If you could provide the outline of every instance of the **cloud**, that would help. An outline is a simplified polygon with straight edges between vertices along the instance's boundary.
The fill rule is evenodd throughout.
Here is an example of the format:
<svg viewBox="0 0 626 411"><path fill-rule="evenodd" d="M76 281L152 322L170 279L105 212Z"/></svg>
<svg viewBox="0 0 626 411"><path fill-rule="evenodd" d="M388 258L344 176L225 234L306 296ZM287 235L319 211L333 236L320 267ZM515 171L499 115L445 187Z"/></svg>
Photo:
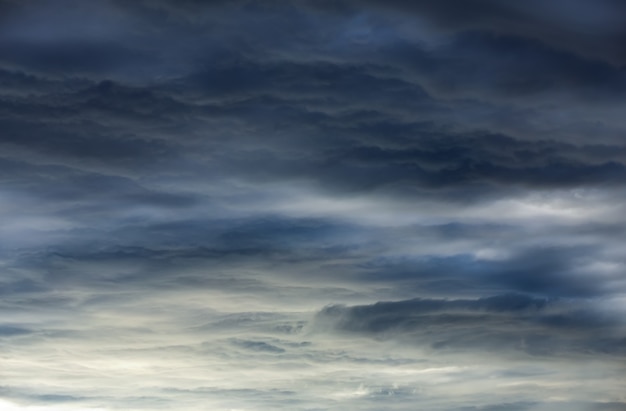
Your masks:
<svg viewBox="0 0 626 411"><path fill-rule="evenodd" d="M602 58L614 63L620 63L624 56L620 51L619 42L624 33L619 21L625 10L617 1L572 1L568 0L554 2L549 5L538 1L533 1L522 4L509 4L501 1L481 0L465 2L454 0L439 2L435 4L425 1L410 2L402 1L381 2L375 0L368 3L374 6L400 12L409 12L447 30L459 31L468 30L480 30L511 35L516 35L539 40L560 48L568 49L579 53Z"/></svg>
<svg viewBox="0 0 626 411"><path fill-rule="evenodd" d="M605 355L619 357L623 355L622 345L624 341L623 324L619 319L597 311L578 302L540 299L518 294L507 294L473 300L446 300L418 299L395 302L381 302L371 305L349 307L341 306L328 306L318 313L316 321L321 328L330 326L335 329L382 339L398 339L404 343L428 347L434 350L445 350L466 352L476 350L490 353L516 351L532 355L556 357L575 355ZM606 337L598 338L598 334Z"/></svg>
<svg viewBox="0 0 626 411"><path fill-rule="evenodd" d="M0 339L3 361L0 407L15 410L211 409L216 410L405 410L419 407L430 410L623 410L625 284L624 279L624 135L623 8L610 0L507 3L493 0L391 1L97 1L4 1L0 1L0 238Z"/></svg>
<svg viewBox="0 0 626 411"><path fill-rule="evenodd" d="M30 332L28 329L17 327L9 325L3 325L1 326L0 327L0 336L5 337L9 337L22 335L27 334Z"/></svg>

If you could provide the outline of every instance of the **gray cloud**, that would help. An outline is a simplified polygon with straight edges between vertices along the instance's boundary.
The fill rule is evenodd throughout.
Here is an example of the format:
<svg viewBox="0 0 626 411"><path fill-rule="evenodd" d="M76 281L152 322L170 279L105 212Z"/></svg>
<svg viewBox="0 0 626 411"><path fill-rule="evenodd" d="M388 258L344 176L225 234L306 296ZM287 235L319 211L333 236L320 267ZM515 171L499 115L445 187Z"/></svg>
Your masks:
<svg viewBox="0 0 626 411"><path fill-rule="evenodd" d="M463 2L454 0L439 2L435 4L425 1L408 2L402 1L380 2L375 0L368 3L381 7L403 12L410 12L448 30L482 30L533 38L547 43L555 47L564 48L595 57L599 57L618 64L623 61L623 53L619 43L624 33L619 21L626 11L620 3L611 0L603 1L560 1L549 4L537 1L532 1L521 4L513 4L501 1L482 0Z"/></svg>
<svg viewBox="0 0 626 411"><path fill-rule="evenodd" d="M468 351L477 350L492 352L507 351L517 351L535 355L556 357L573 355L611 355L620 357L624 354L622 349L624 341L623 322L618 318L594 311L592 307L584 307L581 303L533 298L525 295L510 294L472 300L432 300L421 299L396 302L381 302L373 305L349 307L339 306L328 306L319 313L316 320L322 328L330 324L333 328L379 338L399 339L408 344L423 345L436 350Z"/></svg>
<svg viewBox="0 0 626 411"><path fill-rule="evenodd" d="M408 410L417 407L430 410L624 410L621 382L624 372L624 209L623 32L623 7L612 1L505 2L492 0L398 1L134 1L4 1L0 1L0 293L2 368L0 408L8 410L139 410L143 409L226 410Z"/></svg>

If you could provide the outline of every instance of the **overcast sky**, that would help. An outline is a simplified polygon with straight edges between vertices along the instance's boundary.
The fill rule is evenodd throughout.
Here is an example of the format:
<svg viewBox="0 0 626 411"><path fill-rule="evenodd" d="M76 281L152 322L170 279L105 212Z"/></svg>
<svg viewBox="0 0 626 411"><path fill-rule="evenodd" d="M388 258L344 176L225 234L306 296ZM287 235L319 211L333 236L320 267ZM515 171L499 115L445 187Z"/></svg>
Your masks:
<svg viewBox="0 0 626 411"><path fill-rule="evenodd" d="M625 411L626 341L626 24L626 5L620 0L228 0L0 0L0 410L5 411L110 411L114 410L291 411Z"/></svg>

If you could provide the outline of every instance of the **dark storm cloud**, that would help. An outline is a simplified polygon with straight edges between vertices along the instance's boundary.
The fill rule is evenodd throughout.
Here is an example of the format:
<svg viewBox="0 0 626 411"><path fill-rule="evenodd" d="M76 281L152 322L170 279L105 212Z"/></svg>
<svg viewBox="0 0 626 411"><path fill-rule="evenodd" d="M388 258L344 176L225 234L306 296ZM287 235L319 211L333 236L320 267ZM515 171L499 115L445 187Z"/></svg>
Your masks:
<svg viewBox="0 0 626 411"><path fill-rule="evenodd" d="M29 94L38 94L42 92L49 92L54 89L63 87L64 83L48 81L33 75L28 75L22 72L5 70L0 69L0 83L2 86L3 94L6 96L16 95L21 96ZM8 101L4 99L3 104L5 106L9 105ZM3 110L6 110L6 106Z"/></svg>
<svg viewBox="0 0 626 411"><path fill-rule="evenodd" d="M408 63L432 77L450 81L458 74L458 84L471 84L483 93L493 86L508 90L517 87L508 80L497 81L498 74L520 79L517 60L541 65L522 68L531 80L557 87L559 80L568 92L580 86L601 93L605 90L619 93L620 74L608 75L611 69L599 63L589 63L525 40L464 33L460 34L458 47L454 43L434 52L397 52L401 59L415 55L419 57L416 63L389 61L379 67L366 63L303 63L284 60L269 62L231 58L200 64L209 66L181 79L167 80L157 88L127 87L115 82L107 81L59 96L6 102L5 143L43 152L84 159L89 157L112 164L117 161L135 165L176 154L187 144L184 137L173 136L175 128L218 121L236 121L244 128L249 125L268 136L263 144L266 151L240 151L241 144L248 144L253 140L230 133L233 143L220 146L217 167L230 173L278 179L288 175L320 182L322 186L364 190L390 185L440 187L476 184L523 185L552 188L623 181L624 168L620 148L609 147L605 154L589 159L590 147L546 141L530 142L493 134L459 133L443 129L443 118L454 111L426 93L419 85L397 78L393 71ZM508 66L486 65L493 68L494 75L478 69L476 79L464 66L474 69L476 60L485 60L494 57ZM189 92L214 99L218 104L190 104L179 101L167 94L189 99ZM293 159L290 151L301 143L295 134L316 140L306 142L307 157ZM140 125L147 121L160 126L158 139ZM207 150L216 145L208 140L194 143L194 149ZM408 112L419 112L424 119L418 123L404 118ZM532 91L532 86L521 84L515 94ZM572 83L563 74L566 70L574 70ZM82 119L79 123L51 119ZM450 58L467 61L449 64ZM33 116L41 119L39 123L32 122ZM512 58L502 56L502 52L510 53ZM281 8L268 9L279 14ZM384 46L381 57L387 56ZM540 81L539 75L549 76Z"/></svg>
<svg viewBox="0 0 626 411"><path fill-rule="evenodd" d="M589 273L580 272L575 269L587 261L602 260L598 250L588 246L570 247L548 247L520 249L508 258L497 260L483 260L472 255L436 256L385 258L372 259L362 264L363 272L363 279L380 282L398 283L403 287L410 287L417 292L426 290L445 295L465 292L475 293L485 289L498 289L504 291L521 292L550 297L591 297L624 292L621 287L612 289ZM448 238L452 239L464 234L462 230L454 230ZM472 229L465 234L474 236L481 232ZM615 273L613 278L617 281L621 274Z"/></svg>
<svg viewBox="0 0 626 411"><path fill-rule="evenodd" d="M78 42L55 45L45 45L13 42L9 43L0 41L0 53L10 62L39 72L66 73L70 72L79 73L87 71L91 72L102 73L132 65L151 64L149 57L138 56L136 51L127 49L123 45L107 44L86 44Z"/></svg>
<svg viewBox="0 0 626 411"><path fill-rule="evenodd" d="M538 39L554 46L605 59L613 63L623 63L625 55L622 43L625 33L621 22L626 14L626 10L620 2L611 0L591 1L566 0L547 3L539 1L530 1L522 3L514 3L498 0L474 0L470 1L450 0L437 2L419 1L382 1L374 0L367 3L383 8L412 13L444 28L454 30L481 30L507 34L511 34Z"/></svg>
<svg viewBox="0 0 626 411"><path fill-rule="evenodd" d="M622 320L594 311L592 307L566 301L540 299L518 294L507 294L473 300L442 300L422 299L394 302L382 302L371 305L350 307L340 306L329 306L322 310L315 318L320 328L329 323L336 329L382 339L396 339L408 344L427 346L436 350L462 351L466 350L509 351L519 351L534 355L558 356L575 354L624 356L623 346L625 339Z"/></svg>
<svg viewBox="0 0 626 411"><path fill-rule="evenodd" d="M531 135L515 136L459 125L474 120L476 101L440 99L429 94L418 82L400 71L406 67L425 76L425 84L447 84L488 93L519 95L584 90L601 95L621 92L622 72L608 64L524 37L521 31L499 37L472 26L473 32L461 30L442 45L427 50L416 40L390 28L385 41L375 48L361 47L350 34L335 50L322 44L319 31L328 9L307 14L312 9L275 3L258 9L250 1L224 6L219 2L208 5L192 2L179 6L164 1L157 8L147 4L112 10L106 2L97 6L109 10L103 19L114 27L90 28L76 16L94 20L91 9L54 10L39 33L17 23L7 26L6 47L44 59L41 36L48 36L59 50L58 61L33 65L12 52L6 54L7 64L24 70L2 70L9 89L22 92L2 100L3 145L12 156L2 164L13 176L7 187L54 207L53 215L89 224L89 219L141 207L190 212L189 222L129 225L129 220L110 221L108 232L117 232L130 243L140 243L147 234L153 239L169 237L172 245L194 237L194 247L221 245L216 254L264 255L266 249L285 251L281 244L292 243L294 249L336 234L317 237L314 226L286 236L273 223L259 228L257 234L235 227L219 236L206 235L213 223L195 219L194 208L204 206L219 212L207 196L169 191L158 184L166 179L185 190L185 182L208 180L218 184L225 175L255 184L303 182L332 195L381 192L394 198L429 196L448 200L486 202L529 189L541 190L620 186L625 176L623 147L618 144L581 144L557 138L538 139ZM154 31L155 39L177 29L177 18L186 18L197 13L198 49L228 46L216 61L209 57L186 58L186 73L128 86L122 79L97 81L74 78L52 80L25 72L55 72L65 60L64 47L80 34L93 43L93 52L99 52L99 40L128 34L130 47L145 49L146 28L170 16L173 20ZM567 283L561 273L572 268L548 263L551 257L530 252L509 263L478 262L483 273L508 273L488 279L518 291L578 295L599 292L588 281ZM471 5L402 5L453 27L460 21L455 15L471 9L470 22L478 15L499 22L525 13L496 2L477 2ZM236 36L245 44L277 51L266 58L236 46L228 19L210 30L201 24L206 6L220 16L249 15L257 23L239 29ZM302 24L302 32L317 33L307 42L323 58L304 60L291 47L300 40L286 40L271 48L274 36L291 26L280 17L289 15ZM371 20L349 20L373 39L393 22L364 10ZM43 18L37 2L30 2L15 11L24 21L41 22ZM141 19L140 35L132 36L120 28L127 17ZM105 54L110 64L126 64L123 54ZM263 37L256 34L270 21L282 23ZM332 14L339 22L355 11L348 8ZM97 76L99 69L114 74L112 68L76 67ZM576 253L557 254L559 264ZM514 110L507 114L514 125L519 113ZM486 103L488 112L496 114L496 103ZM352 45L357 47L344 58L342 51ZM176 33L183 39L191 33L183 30ZM79 63L92 61L77 54ZM461 261L455 266L474 265L469 261ZM228 41L223 44L219 35L223 31ZM24 91L37 89L37 97ZM164 43L166 53L173 45ZM71 27L61 27L67 19Z"/></svg>
<svg viewBox="0 0 626 411"><path fill-rule="evenodd" d="M345 43L335 45L336 49L322 45L331 39L320 36L315 20L303 18L308 9L277 2L257 9L251 2L243 2L230 8L230 13L256 16L244 32L239 32L237 47L221 55L228 60L238 55L252 55L248 52L256 47L273 47L295 56L299 55L293 50L294 40L284 40L284 30L302 34L304 38L294 37L300 42L306 41L317 51L360 64L375 61L380 64L411 69L423 75L421 80L443 92L474 92L480 95L488 91L503 96L520 96L555 93L587 99L617 99L625 83L623 71L610 62L604 61L596 53L607 48L614 53L619 48L624 34L609 32L606 37L581 36L579 25L590 19L590 24L622 31L617 15L624 12L608 2L578 2L575 6L566 1L550 6L533 3L525 6L513 5L497 1L450 2L435 5L425 2L387 2L381 7L391 9L408 9L421 18L432 19L447 28L454 28L450 38L433 48L423 46L421 38L383 29L397 20L377 17L376 12L380 8L364 9L362 4L341 12L336 18L351 18L364 14L371 21L370 25L351 21L355 26L354 33L360 33L365 38L359 43L357 34L345 34ZM540 13L542 9L558 13L559 7L571 14L571 18L559 23ZM274 22L272 31L257 32L260 22L266 20ZM283 13L290 20L274 21L271 16ZM253 75L245 77L244 86L255 79ZM592 53L580 55L577 45ZM187 6L178 8L171 3L171 9L188 10ZM377 43L377 38L386 38L387 42ZM293 19L301 24L291 27ZM326 29L337 30L336 26L327 26ZM202 8L195 4L193 9Z"/></svg>
<svg viewBox="0 0 626 411"><path fill-rule="evenodd" d="M433 50L422 47L421 39L384 29L395 21L375 16L377 8L346 11L334 18L343 20L365 12L372 23L349 22L358 26L353 30L367 32L365 44L359 44L354 35L343 33L339 26L323 22L324 12L318 15L310 9L283 2L272 2L263 7L253 2L221 3L173 3L167 2L120 7L117 14L110 11L104 3L98 3L97 9L61 7L50 10L51 19L40 24L36 12L30 18L44 27L43 32L53 40L49 59L38 47L42 47L38 37L26 45L24 29L9 31L5 46L7 63L54 72L61 66L65 71L80 70L94 73L143 72L144 78L153 78L161 68L163 73L173 73L170 60L179 60L187 71L206 64L214 71L225 63L253 57L254 66L279 58L288 68L290 59L299 60L297 49L304 42L324 60L330 57L360 65L371 63L396 68L410 68L427 76L421 80L445 90L465 89L485 92L491 90L504 95L520 95L557 92L574 93L584 98L610 96L617 97L623 88L624 78L622 71L605 62L578 56L569 50L544 44L529 32L509 33L505 28L513 26L506 21L498 26L504 35L499 37L489 21L498 15L507 15L507 20L517 20L518 26L535 28L537 21L523 17L535 6L523 7L488 1L476 1L471 3L431 5L427 3L395 3L400 8L405 6L432 16L449 13L451 23L459 20L453 15L464 16L460 23L473 21L472 16L483 16L488 22L468 25L475 31L462 31ZM214 77L223 90L228 90L238 80L236 87L255 89L260 73L234 66L227 77ZM126 33L127 50L99 42L117 37L100 28L110 20L114 34ZM86 46L76 45L68 33L72 28L78 34L85 34ZM322 29L347 36L344 42L331 46L337 39L322 35ZM369 43L378 35L389 39L373 49ZM153 46L148 33L158 38L162 46L159 50ZM101 8L109 10L99 21L94 14ZM245 19L248 24L234 28L234 19ZM80 20L96 20L95 30ZM138 27L132 32L127 26L134 22ZM70 22L68 28L60 30L66 20ZM262 49L274 51L269 54L258 53ZM103 64L122 67L99 67ZM176 15L183 20L176 24ZM346 80L334 83L344 85Z"/></svg>
<svg viewBox="0 0 626 411"><path fill-rule="evenodd" d="M488 32L463 32L455 36L453 40L435 51L425 52L411 45L389 52L400 61L427 78L426 82L441 92L454 95L469 93L486 97L491 93L501 97L526 97L535 95L546 96L553 95L608 102L618 100L626 85L626 76L622 69L604 61L582 57L570 52L553 48L533 39L496 34Z"/></svg>
<svg viewBox="0 0 626 411"><path fill-rule="evenodd" d="M380 185L390 182L402 182L430 187L460 186L475 183L489 183L543 187L570 187L591 184L621 184L626 169L620 161L605 161L595 162L576 159L584 155L585 147L574 147L551 142L525 143L502 136L492 136L461 138L443 136L438 139L430 139L425 142L417 142L424 148L384 149L376 146L354 147L328 159L334 174L366 180L373 186ZM614 154L621 156L621 147Z"/></svg>

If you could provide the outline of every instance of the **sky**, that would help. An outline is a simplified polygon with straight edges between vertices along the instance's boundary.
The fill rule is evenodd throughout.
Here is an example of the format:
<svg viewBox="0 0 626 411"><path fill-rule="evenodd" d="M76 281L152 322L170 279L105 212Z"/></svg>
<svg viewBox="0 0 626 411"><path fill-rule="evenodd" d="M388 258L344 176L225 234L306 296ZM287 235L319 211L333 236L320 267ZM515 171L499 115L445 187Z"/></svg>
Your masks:
<svg viewBox="0 0 626 411"><path fill-rule="evenodd" d="M89 0L0 0L0 411L111 411L115 410L250 411L282 410L297 411L625 411L626 341L626 139L626 5L619 0L298 0Z"/></svg>

